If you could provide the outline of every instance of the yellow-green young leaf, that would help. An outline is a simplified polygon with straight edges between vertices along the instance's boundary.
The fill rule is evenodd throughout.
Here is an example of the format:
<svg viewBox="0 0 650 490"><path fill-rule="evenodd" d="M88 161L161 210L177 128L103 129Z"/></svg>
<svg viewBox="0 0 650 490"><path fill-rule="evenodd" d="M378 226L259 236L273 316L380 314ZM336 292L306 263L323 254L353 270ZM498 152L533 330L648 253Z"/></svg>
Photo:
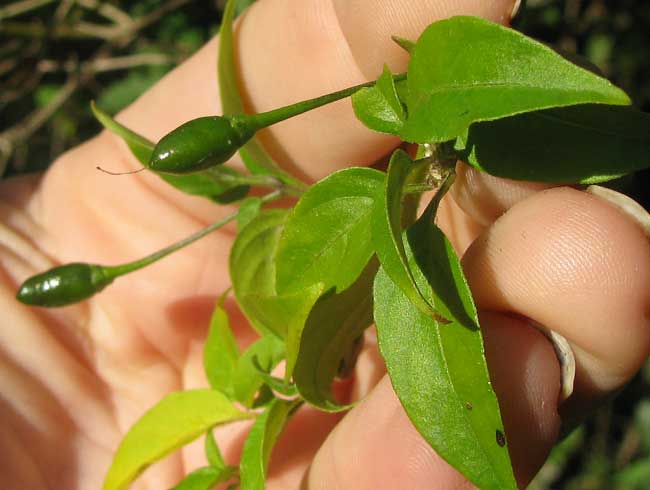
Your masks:
<svg viewBox="0 0 650 490"><path fill-rule="evenodd" d="M395 82L389 68L385 65L384 70L374 86L362 89L352 95L352 102L355 114L360 121L369 128L379 132L394 134L399 134L406 117L405 111L397 92Z"/></svg>
<svg viewBox="0 0 650 490"><path fill-rule="evenodd" d="M471 126L466 140L456 142L461 157L476 168L496 176L520 180L557 183L574 183L591 184L610 180L627 173L650 167L650 115L630 107L591 104L533 112L492 121L478 123Z"/></svg>
<svg viewBox="0 0 650 490"><path fill-rule="evenodd" d="M276 398L256 420L244 444L240 464L240 490L264 490L267 470L273 447L291 415L300 405L301 401L287 401Z"/></svg>
<svg viewBox="0 0 650 490"><path fill-rule="evenodd" d="M229 320L227 314L220 304L217 304L212 314L208 336L204 348L204 367L206 375L211 387L225 394L232 399L234 395L232 384L232 379L237 363L239 356L239 349L231 329Z"/></svg>
<svg viewBox="0 0 650 490"><path fill-rule="evenodd" d="M276 287L279 294L295 293L315 284L322 283L324 292L333 287L338 291L346 289L355 281L368 262L373 252L370 228L372 211L375 195L384 182L384 173L368 168L349 168L334 173L312 186L302 197L287 220L278 245L276 260Z"/></svg>
<svg viewBox="0 0 650 490"><path fill-rule="evenodd" d="M398 149L393 154L390 160L385 184L377 195L372 216L372 236L374 248L383 269L400 288L413 304L423 312L429 314L432 310L432 306L427 303L416 285L408 264L402 236L402 202L404 195L404 187L408 181L409 176L423 164L416 165L406 152Z"/></svg>
<svg viewBox="0 0 650 490"><path fill-rule="evenodd" d="M219 88L223 113L225 115L243 114L245 110L243 101L239 90L237 77L238 69L235 56L233 29L233 22L238 0L228 0L225 7L221 23L219 38L219 49L217 66L218 72ZM245 145L240 148L239 153L247 168L254 174L273 175L285 183L302 188L304 184L282 170L278 164L264 149L257 138L253 136Z"/></svg>
<svg viewBox="0 0 650 490"><path fill-rule="evenodd" d="M241 173L231 168L222 165L207 170L189 175L155 174L174 187L188 194L206 197L218 203L227 203L242 199L248 192L250 187ZM92 102L91 108L96 118L105 128L123 139L135 157L144 167L148 167L155 145L150 141L121 124L100 109Z"/></svg>
<svg viewBox="0 0 650 490"><path fill-rule="evenodd" d="M455 17L429 25L416 43L408 70L408 118L401 132L402 138L407 141L420 143L449 141L465 134L473 122L492 120L521 113L556 107L590 103L627 105L631 102L626 94L606 80L571 63L548 47L504 26L474 17Z"/></svg>
<svg viewBox="0 0 650 490"><path fill-rule="evenodd" d="M234 390L236 398L245 406L250 408L254 406L259 391L264 385L264 380L259 373L259 368L267 372L271 372L285 357L285 347L284 342L272 335L268 335L259 339L249 346L239 359L234 373L233 382Z"/></svg>
<svg viewBox="0 0 650 490"><path fill-rule="evenodd" d="M103 490L124 490L143 471L150 465L166 456L175 450L195 439L210 428L214 426L248 418L249 415L240 411L222 394L213 390L192 390L173 393L167 396L142 416L131 428L123 439L115 455L103 485Z"/></svg>
<svg viewBox="0 0 650 490"><path fill-rule="evenodd" d="M293 375L298 390L307 402L325 411L334 412L349 409L349 405L340 405L334 398L332 392L332 384L346 356L367 327L372 324L372 282L377 269L377 261L373 259L351 287L340 293L336 293L332 290L318 301L309 315L302 335L298 357Z"/></svg>
<svg viewBox="0 0 650 490"><path fill-rule="evenodd" d="M419 310L382 269L377 274L374 287L374 313L380 349L395 391L413 424L435 451L479 488L487 490L513 490L517 488L510 461L505 433L497 399L491 384L484 354L484 348L476 310L458 259L450 243L439 229L429 221L430 215L407 231L406 253L418 287L428 301L452 321L444 325Z"/></svg>

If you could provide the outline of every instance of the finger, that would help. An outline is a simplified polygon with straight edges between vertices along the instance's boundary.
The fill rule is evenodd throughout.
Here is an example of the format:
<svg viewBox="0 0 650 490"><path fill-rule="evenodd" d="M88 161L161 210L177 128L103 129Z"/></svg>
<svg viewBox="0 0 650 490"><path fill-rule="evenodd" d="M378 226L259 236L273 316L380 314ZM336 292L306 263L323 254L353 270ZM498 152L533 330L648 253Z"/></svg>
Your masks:
<svg viewBox="0 0 650 490"><path fill-rule="evenodd" d="M568 188L557 188L538 193L514 206L471 246L462 261L476 301L485 309L502 312L511 312L531 319L559 333L569 341L576 358L575 392L562 410L569 419L584 414L584 409L622 386L640 367L650 353L650 328L648 316L650 309L650 247L642 229L634 220L603 199Z"/></svg>
<svg viewBox="0 0 650 490"><path fill-rule="evenodd" d="M305 479L304 487L310 490L321 490L333 488L386 490L395 488L422 489L459 489L472 487L461 475L437 455L415 429L400 404L392 389L389 379L385 377L368 396L339 423L318 453ZM481 315L482 328L485 332L486 351L495 388L499 397L511 454L519 483L524 486L535 473L544 460L557 435L559 420L555 407L559 386L559 371L553 350L543 336L533 329L525 327L519 319L497 314Z"/></svg>
<svg viewBox="0 0 650 490"><path fill-rule="evenodd" d="M451 190L451 194L456 205L472 220L478 225L483 227L488 226L512 206L535 193L548 188L555 187L551 184L511 180L492 176L459 162L456 168L456 179Z"/></svg>
<svg viewBox="0 0 650 490"><path fill-rule="evenodd" d="M236 32L240 82L250 111L261 112L333 91L376 77L387 60L395 71L405 70L407 56L389 39L393 33L414 40L430 22L456 14L478 15L507 22L514 0L410 1L347 1L309 0L298 2L267 0L255 4L238 24ZM368 132L354 117L349 101L343 101L280 124L261 134L264 143L281 161L296 172L312 178L319 178L344 165L372 163L398 142L393 138ZM155 140L185 120L221 111L216 91L216 42L212 42L128 110L123 119Z"/></svg>

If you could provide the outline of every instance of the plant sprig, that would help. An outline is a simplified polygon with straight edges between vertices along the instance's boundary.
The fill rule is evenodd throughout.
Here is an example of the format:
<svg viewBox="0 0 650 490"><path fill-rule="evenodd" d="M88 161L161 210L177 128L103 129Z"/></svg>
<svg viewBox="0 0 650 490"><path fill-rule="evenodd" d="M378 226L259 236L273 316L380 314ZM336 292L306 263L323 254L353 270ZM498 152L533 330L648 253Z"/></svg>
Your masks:
<svg viewBox="0 0 650 490"><path fill-rule="evenodd" d="M178 243L135 262L111 267L70 263L27 280L18 296L22 302L53 307L87 298L118 277L150 264L238 218L238 230L229 263L235 299L261 338L240 353L221 300L214 309L203 360L210 389L167 397L134 425L117 452L103 490L125 489L142 468L204 432L209 466L193 472L177 486L178 490L207 490L218 482L237 480L242 489L262 489L275 441L296 410L305 402L324 411L347 410L351 405L334 397L331 389L335 378L350 373L366 327L376 323L380 348L395 390L410 419L431 447L476 485L486 489L517 489L498 401L491 384L476 309L456 252L434 221L441 200L453 184L455 160L463 160L478 169L501 177L548 182L581 183L601 182L650 165L650 116L630 107L628 96L605 79L569 62L546 46L510 29L473 17L456 17L431 24L416 42L397 40L412 55L407 74L394 76L386 66L378 80L261 114L246 114L236 78L232 24L237 1L229 0L224 13L218 67L224 115L188 121L155 145L92 106L99 121L126 141L139 162L178 189L219 202L239 202L240 210ZM386 172L365 168L343 169L310 186L287 174L254 137L258 129L350 95L356 116L372 130L393 134L429 149L415 159L401 148L393 153ZM224 464L210 430L213 425L243 418L255 418L238 469ZM264 209L264 204L286 195L300 198L292 210ZM238 150L250 175L223 164ZM419 218L416 211L423 191L438 188ZM273 189L263 197L247 197L252 189ZM206 411L200 424L187 416L196 410ZM284 360L283 379L272 372ZM158 431L172 419L174 431Z"/></svg>

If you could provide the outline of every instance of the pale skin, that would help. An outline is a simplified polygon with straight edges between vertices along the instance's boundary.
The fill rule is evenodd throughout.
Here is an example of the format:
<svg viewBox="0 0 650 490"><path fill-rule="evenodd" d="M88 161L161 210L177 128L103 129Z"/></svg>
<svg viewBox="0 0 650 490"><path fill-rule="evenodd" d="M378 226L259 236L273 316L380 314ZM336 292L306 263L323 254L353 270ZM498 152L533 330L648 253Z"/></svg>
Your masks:
<svg viewBox="0 0 650 490"><path fill-rule="evenodd" d="M27 308L14 300L17 285L28 276L69 260L113 264L135 259L179 239L233 210L175 192L151 174L112 177L94 170L97 164L118 172L137 167L125 146L112 135L104 133L60 157L47 174L5 181L0 185L0 309L3 313L0 338L0 487L7 490L82 490L99 488L117 444L131 423L169 391L206 386L201 364L202 343L214 299L228 287L227 258L234 230L225 229L155 265L116 282L97 297L80 305L52 310ZM438 218L463 257L463 264L481 314L491 374L501 400L510 447L520 485L525 485L539 468L556 439L561 423L578 418L625 384L646 360L650 347L650 244L637 223L604 200L572 189L516 183L479 175L460 165L458 182ZM405 55L389 41L391 33L412 39L430 22L454 14L474 14L507 23L513 0L303 0L295 2L260 0L237 26L241 84L251 110L263 111L362 82L377 75L386 60L396 72L405 68ZM409 422L393 392L370 335L354 376L337 387L342 396L365 399L346 416L325 415L306 408L295 417L273 454L268 489L457 489L471 486L428 447ZM396 140L370 132L354 119L349 102L343 101L279 125L261 135L267 148L295 174L313 180L343 166L371 164L395 147ZM120 115L119 120L153 140L190 118L219 113L214 40ZM200 441L148 470L133 489L168 489L186 473L204 463ZM571 398L558 407L560 371L551 344L525 321L526 317L559 332L571 342L577 361L576 389ZM236 462L247 427L241 424L215 431L228 461ZM231 303L227 305L242 346L254 336Z"/></svg>

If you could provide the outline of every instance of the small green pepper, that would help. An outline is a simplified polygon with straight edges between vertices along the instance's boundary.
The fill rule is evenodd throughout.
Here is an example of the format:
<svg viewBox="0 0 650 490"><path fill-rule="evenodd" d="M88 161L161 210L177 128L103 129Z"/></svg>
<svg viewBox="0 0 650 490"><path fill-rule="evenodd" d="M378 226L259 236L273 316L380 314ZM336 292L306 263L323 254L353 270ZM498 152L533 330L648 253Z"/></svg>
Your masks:
<svg viewBox="0 0 650 490"><path fill-rule="evenodd" d="M298 115L349 96L361 89L375 84L375 82L369 82L259 114L243 114L228 116L212 116L202 117L186 122L163 137L155 147L148 166L153 171L172 174L186 174L203 170L226 162L261 129ZM406 75L402 74L394 77L396 81L404 79Z"/></svg>
<svg viewBox="0 0 650 490"><path fill-rule="evenodd" d="M154 171L173 174L184 174L203 170L227 162L255 133L255 129L241 117L228 117L210 116L192 120L176 128L161 139L155 147L149 166Z"/></svg>
<svg viewBox="0 0 650 490"><path fill-rule="evenodd" d="M62 306L74 303L88 298L100 291L113 281L114 276L108 274L105 268L97 265L82 263L70 263L49 270L28 279L22 284L17 294L17 299L25 304L49 307Z"/></svg>

